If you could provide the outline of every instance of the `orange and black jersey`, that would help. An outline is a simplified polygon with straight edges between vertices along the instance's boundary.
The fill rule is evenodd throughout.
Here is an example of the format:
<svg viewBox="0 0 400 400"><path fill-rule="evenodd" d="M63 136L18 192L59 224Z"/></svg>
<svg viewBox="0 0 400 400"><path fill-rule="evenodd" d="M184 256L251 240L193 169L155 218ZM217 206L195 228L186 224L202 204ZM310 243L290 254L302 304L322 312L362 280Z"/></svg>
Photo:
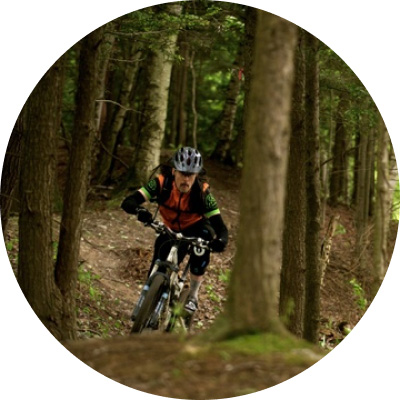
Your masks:
<svg viewBox="0 0 400 400"><path fill-rule="evenodd" d="M188 193L181 193L176 186L172 176L167 177L160 175L155 178L151 179L147 184L125 199L121 206L125 211L132 214L136 214L138 206L147 200L159 203L159 211L164 223L170 228L180 232L185 230L202 220L208 220L215 232L218 238L222 240L225 244L228 242L228 231L221 217L217 202L209 190L209 185L206 183L197 182ZM164 190L167 185L169 190ZM166 183L166 179L172 180Z"/></svg>
<svg viewBox="0 0 400 400"><path fill-rule="evenodd" d="M167 178L160 174L159 176L151 180L138 191L147 199L152 202L157 201L160 206L159 211L165 224L172 229L176 231L182 231L204 218L209 218L220 213L217 203L215 199L209 190L209 185L205 183L196 182L199 188L197 192L193 189L187 193L181 193L176 186L172 178ZM168 191L167 196L163 196L163 189L166 185L166 179L171 179Z"/></svg>

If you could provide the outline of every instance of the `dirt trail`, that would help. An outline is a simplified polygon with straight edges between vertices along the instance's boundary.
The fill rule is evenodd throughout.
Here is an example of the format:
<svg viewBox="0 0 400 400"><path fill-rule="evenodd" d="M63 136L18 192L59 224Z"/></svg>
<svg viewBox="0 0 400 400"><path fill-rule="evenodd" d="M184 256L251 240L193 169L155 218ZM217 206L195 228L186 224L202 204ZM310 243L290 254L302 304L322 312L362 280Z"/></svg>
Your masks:
<svg viewBox="0 0 400 400"><path fill-rule="evenodd" d="M108 335L114 336L128 333L130 328L129 318L133 307L138 298L151 261L155 236L153 230L144 227L135 216L127 214L119 207L120 201L113 200L109 202L97 201L90 201L84 215L81 248L81 273L91 274L93 278L90 283L100 299L94 306L101 317L93 322L93 312L81 312L81 337L100 336L106 328ZM238 206L239 181L231 169L210 164L207 168L212 192L216 197L224 219L230 233L230 241L227 250L222 254L213 253L200 292L200 308L194 323L194 331L200 331L208 328L222 309L226 296L226 288L230 270L233 264L236 233L239 215ZM105 328L102 321L111 318L118 322ZM82 302L93 303L82 291ZM149 205L149 208L155 210L155 205ZM81 304L80 310L85 309L85 305Z"/></svg>
<svg viewBox="0 0 400 400"><path fill-rule="evenodd" d="M119 208L122 199L109 201L99 200L89 202L84 216L81 249L81 272L93 275L89 284L93 289L94 295L87 297L87 287L82 285L80 311L81 337L101 336L106 337L128 334L130 326L129 318L145 279L152 256L152 251L155 238L153 231L144 227L134 216L126 214ZM230 232L230 241L227 250L220 254L213 254L200 291L200 307L194 326L195 333L209 327L223 308L226 295L226 289L230 270L233 264L239 213L239 173L229 168L213 163L206 164L212 192L217 199L225 222ZM322 327L323 333L332 343L343 338L339 326L344 323L352 327L356 324L362 315L362 311L357 305L357 298L349 282L355 275L354 271L355 265L351 255L354 247L355 231L351 210L344 208L333 210L328 209L327 222L334 213L340 213L340 233L334 236L330 264L327 269L322 294L321 310L323 322Z"/></svg>

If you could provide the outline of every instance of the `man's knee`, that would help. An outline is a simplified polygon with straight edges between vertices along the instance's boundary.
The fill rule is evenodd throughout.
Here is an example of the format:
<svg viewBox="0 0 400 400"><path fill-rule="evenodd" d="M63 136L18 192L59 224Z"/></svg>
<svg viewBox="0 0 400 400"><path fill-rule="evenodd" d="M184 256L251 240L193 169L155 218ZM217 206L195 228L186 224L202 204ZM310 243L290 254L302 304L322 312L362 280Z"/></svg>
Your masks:
<svg viewBox="0 0 400 400"><path fill-rule="evenodd" d="M192 259L190 263L190 271L193 275L200 276L204 275L204 274L209 263L209 258L208 256L205 260L204 258L201 260L193 260L194 257L192 255Z"/></svg>

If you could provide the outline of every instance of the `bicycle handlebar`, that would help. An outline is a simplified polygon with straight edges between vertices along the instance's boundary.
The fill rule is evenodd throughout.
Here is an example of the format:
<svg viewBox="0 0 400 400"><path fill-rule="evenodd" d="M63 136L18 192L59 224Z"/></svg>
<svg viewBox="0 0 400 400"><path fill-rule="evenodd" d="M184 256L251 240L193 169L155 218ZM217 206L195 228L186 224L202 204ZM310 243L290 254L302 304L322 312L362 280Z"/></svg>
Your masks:
<svg viewBox="0 0 400 400"><path fill-rule="evenodd" d="M188 237L179 232L174 231L168 227L162 222L157 220L153 220L153 221L145 225L149 226L157 232L155 233L166 233L170 236L176 240L188 242L194 246L201 249L210 250L209 246L208 246L210 242L206 240L199 237Z"/></svg>

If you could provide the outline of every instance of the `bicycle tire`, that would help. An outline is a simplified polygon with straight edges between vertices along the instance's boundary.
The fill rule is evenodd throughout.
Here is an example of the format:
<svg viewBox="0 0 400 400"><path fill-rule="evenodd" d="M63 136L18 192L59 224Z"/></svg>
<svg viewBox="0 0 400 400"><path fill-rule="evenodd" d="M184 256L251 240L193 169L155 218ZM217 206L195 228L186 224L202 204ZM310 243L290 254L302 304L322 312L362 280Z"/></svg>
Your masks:
<svg viewBox="0 0 400 400"><path fill-rule="evenodd" d="M141 307L135 320L130 333L141 333L146 327L153 312L160 299L165 280L164 276L156 275L153 280L148 291Z"/></svg>

